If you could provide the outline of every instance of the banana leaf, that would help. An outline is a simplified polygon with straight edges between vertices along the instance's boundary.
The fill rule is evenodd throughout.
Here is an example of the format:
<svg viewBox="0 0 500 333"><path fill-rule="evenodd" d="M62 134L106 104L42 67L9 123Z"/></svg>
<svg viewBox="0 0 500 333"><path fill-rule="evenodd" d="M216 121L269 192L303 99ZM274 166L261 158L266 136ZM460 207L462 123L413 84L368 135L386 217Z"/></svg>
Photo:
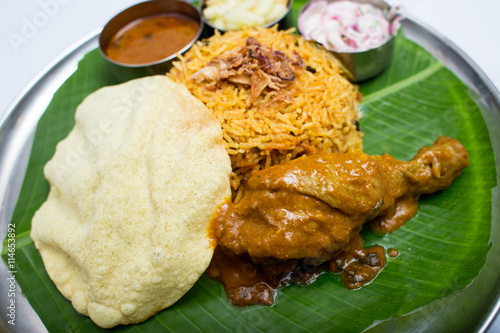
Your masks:
<svg viewBox="0 0 500 333"><path fill-rule="evenodd" d="M100 329L87 317L77 313L69 301L62 296L46 273L42 260L29 235L32 216L48 196L49 186L43 175L43 167L54 153L56 144L68 134L74 125L74 111L86 96L101 87L117 83L108 65L97 50L91 51L80 62L76 71L59 89L39 122L24 182L12 220L16 225L16 260L17 280L24 294L41 319L49 332L90 332L109 331L144 332L264 332L278 331L299 332L358 332L367 329L375 331L393 330L404 331L411 326L411 320L401 320L420 309L443 309L442 300L466 288L479 274L488 254L492 215L492 190L497 181L494 155L488 129L478 106L470 95L467 87L446 67L421 47L399 34L396 40L396 47L391 65L383 74L359 86L364 96L360 108L363 116L360 123L364 135L364 151L370 154L388 153L402 160L410 160L421 146L430 145L440 134L458 139L468 149L470 165L449 188L433 195L421 197L419 213L398 231L382 237L363 230L366 246L377 245L397 249L400 255L389 259L386 267L372 283L358 290L349 290L343 286L339 275L328 273L320 276L314 284L306 286L291 285L279 291L275 305L237 308L228 304L222 285L203 276L188 293L172 306L141 324L117 327L109 330ZM295 1L294 17L305 1ZM7 262L8 252L4 241L3 259Z"/></svg>

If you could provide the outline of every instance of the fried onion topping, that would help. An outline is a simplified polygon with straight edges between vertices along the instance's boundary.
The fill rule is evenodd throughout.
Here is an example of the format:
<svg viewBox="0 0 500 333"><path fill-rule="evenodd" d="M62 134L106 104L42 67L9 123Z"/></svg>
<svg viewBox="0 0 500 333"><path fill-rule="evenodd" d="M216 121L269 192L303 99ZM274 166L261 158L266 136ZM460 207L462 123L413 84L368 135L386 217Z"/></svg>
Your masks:
<svg viewBox="0 0 500 333"><path fill-rule="evenodd" d="M281 51L273 49L260 43L253 37L249 37L246 41L246 45L237 51L226 51L219 56L211 60L207 65L196 72L191 78L198 84L207 80L206 88L210 90L216 90L220 82L224 80L228 82L250 86L251 94L250 104L256 101L263 91L267 88L271 90L278 91L292 83L295 79L294 68L306 68L305 64L302 58L295 50L291 57Z"/></svg>

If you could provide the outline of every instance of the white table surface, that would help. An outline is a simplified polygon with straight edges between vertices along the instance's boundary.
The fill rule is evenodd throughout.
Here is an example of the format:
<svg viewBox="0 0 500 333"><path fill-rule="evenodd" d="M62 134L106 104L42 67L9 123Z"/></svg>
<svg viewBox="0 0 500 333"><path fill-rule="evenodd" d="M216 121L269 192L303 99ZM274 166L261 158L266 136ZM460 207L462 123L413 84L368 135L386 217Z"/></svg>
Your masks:
<svg viewBox="0 0 500 333"><path fill-rule="evenodd" d="M0 122L4 117L8 109L27 85L56 58L76 42L97 31L116 13L141 0L88 0L84 1L68 0L20 0L16 1L0 0ZM500 0L388 0L390 4L403 6L404 11L421 22L440 32L464 51L487 75L496 86L500 90L500 21ZM500 326L497 322L490 332L500 332Z"/></svg>

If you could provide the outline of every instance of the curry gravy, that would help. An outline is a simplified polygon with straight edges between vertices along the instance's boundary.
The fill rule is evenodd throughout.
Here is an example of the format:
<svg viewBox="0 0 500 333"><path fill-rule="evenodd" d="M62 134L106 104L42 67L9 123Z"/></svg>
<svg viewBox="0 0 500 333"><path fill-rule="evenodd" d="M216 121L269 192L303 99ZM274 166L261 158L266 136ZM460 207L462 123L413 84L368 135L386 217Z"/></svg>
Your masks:
<svg viewBox="0 0 500 333"><path fill-rule="evenodd" d="M211 279L217 280L223 284L229 301L235 306L264 305L273 305L278 289L293 283L301 285L306 285L314 283L318 277L328 271L340 274L344 285L350 289L357 289L372 281L386 265L386 257L384 248L380 246L375 246L363 249L363 238L358 234L350 246L327 262L320 265L311 265L302 260L291 260L256 263L247 255L236 255L219 246L215 250L214 255L206 273Z"/></svg>
<svg viewBox="0 0 500 333"><path fill-rule="evenodd" d="M175 14L168 14L163 15L153 16L134 21L118 32L112 39L105 51L106 55L111 59L118 62L128 64L144 64L154 62L169 57L182 49L192 41L196 36L200 25L187 15Z"/></svg>

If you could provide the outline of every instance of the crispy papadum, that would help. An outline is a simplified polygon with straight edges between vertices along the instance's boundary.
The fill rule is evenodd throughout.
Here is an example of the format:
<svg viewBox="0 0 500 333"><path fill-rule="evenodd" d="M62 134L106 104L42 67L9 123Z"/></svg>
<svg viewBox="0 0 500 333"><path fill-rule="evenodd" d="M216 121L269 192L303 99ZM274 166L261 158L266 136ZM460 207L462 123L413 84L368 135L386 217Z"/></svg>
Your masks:
<svg viewBox="0 0 500 333"><path fill-rule="evenodd" d="M209 239L209 226L218 206L231 197L229 181L231 165L222 140L222 134L219 122L200 101L191 95L185 87L161 75L133 80L120 85L103 88L88 96L77 109L75 126L68 136L57 145L55 156L45 165L44 173L50 184L50 192L47 200L36 213L33 219L31 236L43 259L47 272L63 295L70 300L77 311L88 316L99 326L107 328L120 324L129 324L141 322L172 304L185 294L204 272L212 257L214 246Z"/></svg>

